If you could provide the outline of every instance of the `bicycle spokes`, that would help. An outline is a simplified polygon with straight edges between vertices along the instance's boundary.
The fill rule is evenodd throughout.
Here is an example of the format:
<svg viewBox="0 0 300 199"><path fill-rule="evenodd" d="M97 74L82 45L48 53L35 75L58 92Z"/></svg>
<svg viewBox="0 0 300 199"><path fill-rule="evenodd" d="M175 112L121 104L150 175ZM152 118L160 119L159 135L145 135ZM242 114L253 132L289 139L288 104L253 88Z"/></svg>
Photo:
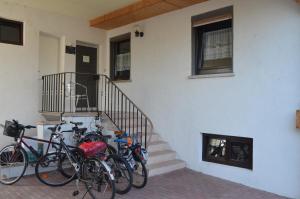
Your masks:
<svg viewBox="0 0 300 199"><path fill-rule="evenodd" d="M5 147L1 150L0 155L0 182L4 184L12 184L18 181L23 175L25 171L27 164L26 159L26 155L24 151L15 147L14 145L10 145L10 146Z"/></svg>

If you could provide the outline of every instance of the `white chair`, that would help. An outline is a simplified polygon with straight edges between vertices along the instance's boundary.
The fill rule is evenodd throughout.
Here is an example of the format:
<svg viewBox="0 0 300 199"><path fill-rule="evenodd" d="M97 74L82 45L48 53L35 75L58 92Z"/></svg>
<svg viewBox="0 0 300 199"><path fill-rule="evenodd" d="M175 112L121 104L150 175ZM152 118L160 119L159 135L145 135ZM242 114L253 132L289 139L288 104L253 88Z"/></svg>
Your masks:
<svg viewBox="0 0 300 199"><path fill-rule="evenodd" d="M77 83L70 81L67 85L67 93L66 97L67 97L75 99L75 108L76 110L79 100L83 100L86 101L87 106L88 110L87 108L88 112L90 110L88 94L87 90L87 86L83 85L84 84ZM78 90L78 87L82 88L82 92L79 94L76 93L76 87Z"/></svg>

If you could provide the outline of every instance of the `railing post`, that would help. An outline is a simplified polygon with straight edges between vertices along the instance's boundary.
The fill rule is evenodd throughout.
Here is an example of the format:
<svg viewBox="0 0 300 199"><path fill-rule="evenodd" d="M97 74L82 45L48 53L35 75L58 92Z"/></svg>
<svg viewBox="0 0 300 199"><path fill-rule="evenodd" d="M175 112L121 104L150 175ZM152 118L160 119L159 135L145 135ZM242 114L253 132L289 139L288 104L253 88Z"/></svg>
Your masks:
<svg viewBox="0 0 300 199"><path fill-rule="evenodd" d="M144 143L145 149L147 146L147 131L148 125L147 127L148 123L147 125L147 120L145 117L145 136L144 134L145 138Z"/></svg>
<svg viewBox="0 0 300 199"><path fill-rule="evenodd" d="M44 107L45 109L44 104L45 91L44 88L45 90L44 86L44 76L42 76L42 112L44 112Z"/></svg>
<svg viewBox="0 0 300 199"><path fill-rule="evenodd" d="M63 73L63 104L62 113L65 113L66 109L65 111L66 103L66 73Z"/></svg>

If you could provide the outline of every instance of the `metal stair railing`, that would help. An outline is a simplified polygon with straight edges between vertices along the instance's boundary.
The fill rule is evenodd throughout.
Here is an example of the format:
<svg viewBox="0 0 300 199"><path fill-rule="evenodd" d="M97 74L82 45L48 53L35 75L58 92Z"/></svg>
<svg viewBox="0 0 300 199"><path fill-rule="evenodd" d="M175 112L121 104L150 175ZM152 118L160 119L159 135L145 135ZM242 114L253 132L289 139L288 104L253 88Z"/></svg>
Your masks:
<svg viewBox="0 0 300 199"><path fill-rule="evenodd" d="M107 115L119 130L127 132L130 136L134 135L138 135L139 139L143 146L147 147L147 145L151 139L153 131L153 124L149 117L119 88L108 76L104 75L100 75L100 83L101 87L100 89L100 93L102 101L100 110Z"/></svg>
<svg viewBox="0 0 300 199"><path fill-rule="evenodd" d="M144 147L147 147L147 145L151 139L153 131L153 124L149 117L106 75L100 74L100 75L69 72L54 74L42 76L42 103L41 112L60 113L62 115L66 113L89 112L93 112L102 113L109 117L116 127L121 131L127 132L131 136L138 135L139 140ZM71 85L74 85L74 90L70 89ZM78 107L79 102L80 100L80 107ZM85 97L88 93L89 97Z"/></svg>

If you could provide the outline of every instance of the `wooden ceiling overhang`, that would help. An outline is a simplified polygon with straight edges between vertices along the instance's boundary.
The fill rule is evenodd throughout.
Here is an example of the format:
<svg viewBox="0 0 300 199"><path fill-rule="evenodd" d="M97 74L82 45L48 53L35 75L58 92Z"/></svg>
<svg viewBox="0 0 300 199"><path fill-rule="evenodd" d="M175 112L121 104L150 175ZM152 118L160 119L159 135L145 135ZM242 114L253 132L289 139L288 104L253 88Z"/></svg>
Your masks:
<svg viewBox="0 0 300 199"><path fill-rule="evenodd" d="M204 2L209 0L141 0L137 2L130 5L101 16L94 19L90 20L90 26L107 30L113 29L122 26L135 22L145 19L149 18L169 12L184 8L192 5Z"/></svg>
<svg viewBox="0 0 300 199"><path fill-rule="evenodd" d="M192 5L204 2L209 0L141 0L137 2L104 15L91 20L90 21L90 26L107 30L113 29L119 27L135 22L163 14L169 12L184 8ZM300 4L300 0L295 0L296 2Z"/></svg>

